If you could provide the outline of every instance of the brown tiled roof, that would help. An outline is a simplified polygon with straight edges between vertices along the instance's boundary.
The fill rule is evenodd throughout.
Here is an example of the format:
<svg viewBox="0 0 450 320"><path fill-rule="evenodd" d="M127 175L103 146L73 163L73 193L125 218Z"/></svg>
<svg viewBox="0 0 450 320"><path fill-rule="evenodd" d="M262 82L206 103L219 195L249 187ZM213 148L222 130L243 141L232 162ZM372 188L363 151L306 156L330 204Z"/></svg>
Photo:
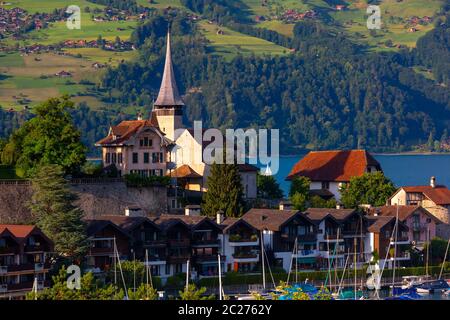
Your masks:
<svg viewBox="0 0 450 320"><path fill-rule="evenodd" d="M282 226L296 216L299 211L297 210L287 210L265 209L251 209L241 218L258 230L262 230L279 231Z"/></svg>
<svg viewBox="0 0 450 320"><path fill-rule="evenodd" d="M423 194L432 201L438 205L445 205L450 204L450 190L446 186L442 185L438 185L434 188L430 186L408 186L402 187L406 192L411 193L421 193Z"/></svg>
<svg viewBox="0 0 450 320"><path fill-rule="evenodd" d="M92 219L87 219L86 221L85 219L87 226L87 230L86 230L88 237L94 236L96 233L100 231L109 226L110 226L115 229L119 232L128 237L131 236L126 231L111 221L110 220Z"/></svg>
<svg viewBox="0 0 450 320"><path fill-rule="evenodd" d="M396 217L397 213L397 207L398 207L398 212L399 220L403 222L410 216L415 213L422 213L428 216L434 220L438 223L441 223L441 221L425 209L419 206L399 205L401 206L386 206L372 208L369 212L370 215L374 215L376 214L379 216L389 216Z"/></svg>
<svg viewBox="0 0 450 320"><path fill-rule="evenodd" d="M366 218L369 223L368 230L370 232L378 233L385 226L393 221L395 221L395 217L389 216L368 216Z"/></svg>
<svg viewBox="0 0 450 320"><path fill-rule="evenodd" d="M97 142L96 145L120 145L124 143L129 139L139 130L144 127L151 128L154 132L164 136L164 134L158 128L151 120L130 120L128 121L123 121L116 126L111 126L110 134L106 137Z"/></svg>
<svg viewBox="0 0 450 320"><path fill-rule="evenodd" d="M157 106L184 106L184 103L180 97L175 77L172 63L170 33L168 33L167 37L166 54L166 58L163 77L158 97L154 105Z"/></svg>
<svg viewBox="0 0 450 320"><path fill-rule="evenodd" d="M353 215L357 211L354 209L346 209L324 208L308 208L303 214L307 216L310 219L314 221L319 222L329 216L331 217L335 220L340 223L344 221Z"/></svg>
<svg viewBox="0 0 450 320"><path fill-rule="evenodd" d="M365 150L348 150L346 151L314 151L310 152L298 162L294 166L286 179L289 180L296 176L304 176L309 178L313 181L327 181L348 182L352 177L364 175L368 166L374 166L381 170L380 164Z"/></svg>
<svg viewBox="0 0 450 320"><path fill-rule="evenodd" d="M227 232L229 229L238 224L244 224L250 228L252 229L256 229L255 227L248 223L245 219L241 218L234 218L228 217L230 218L227 218L222 222L220 226L221 226L224 232Z"/></svg>
<svg viewBox="0 0 450 320"><path fill-rule="evenodd" d="M181 178L199 178L203 177L199 174L188 165L182 165L171 172L170 176L172 177Z"/></svg>
<svg viewBox="0 0 450 320"><path fill-rule="evenodd" d="M219 225L214 221L205 216L194 216L178 215L168 214L164 214L154 218L153 222L157 224L162 226L167 229L168 227L180 222L192 229L194 229L200 224L205 221L210 222L216 228L220 229Z"/></svg>
<svg viewBox="0 0 450 320"><path fill-rule="evenodd" d="M148 223L152 225L156 228L159 229L159 228L154 222L149 219L145 217L135 217L116 215L103 215L95 218L98 220L105 220L110 221L127 232L130 232L138 226L142 225L144 223Z"/></svg>

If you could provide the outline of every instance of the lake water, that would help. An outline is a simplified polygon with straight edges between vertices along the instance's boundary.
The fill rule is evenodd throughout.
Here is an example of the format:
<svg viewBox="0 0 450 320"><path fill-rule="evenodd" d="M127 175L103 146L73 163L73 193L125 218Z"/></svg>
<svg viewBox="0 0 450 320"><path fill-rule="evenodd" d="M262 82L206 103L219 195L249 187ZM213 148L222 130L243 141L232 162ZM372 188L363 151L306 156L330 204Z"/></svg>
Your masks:
<svg viewBox="0 0 450 320"><path fill-rule="evenodd" d="M435 176L438 184L442 184L450 187L450 154L411 155L407 154L403 155L373 155L381 165L385 175L392 180L396 187L407 185L428 185L431 176ZM305 154L295 156L284 156L280 157L280 171L276 174L276 178L286 196L288 195L290 183L284 180L296 162L305 156Z"/></svg>

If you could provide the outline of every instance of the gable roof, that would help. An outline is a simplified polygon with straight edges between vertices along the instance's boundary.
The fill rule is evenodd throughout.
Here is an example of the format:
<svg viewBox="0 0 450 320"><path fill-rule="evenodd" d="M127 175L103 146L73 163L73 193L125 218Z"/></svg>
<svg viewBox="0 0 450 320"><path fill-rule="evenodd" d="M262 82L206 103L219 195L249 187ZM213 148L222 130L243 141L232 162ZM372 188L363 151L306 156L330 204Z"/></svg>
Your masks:
<svg viewBox="0 0 450 320"><path fill-rule="evenodd" d="M300 212L297 210L287 210L265 209L254 209L256 208L250 210L242 216L243 221L244 220L255 228L261 230L280 231L281 227L287 223L296 216Z"/></svg>
<svg viewBox="0 0 450 320"><path fill-rule="evenodd" d="M450 190L446 186L442 185L438 185L433 188L432 186L405 186L400 188L394 195L400 190L402 189L409 193L421 193L436 204L439 205L445 205L450 204Z"/></svg>
<svg viewBox="0 0 450 320"><path fill-rule="evenodd" d="M153 104L156 106L184 106L184 103L179 94L172 63L171 50L170 32L168 32L167 37L166 54L164 72L162 79L160 90L156 102Z"/></svg>
<svg viewBox="0 0 450 320"><path fill-rule="evenodd" d="M403 222L407 220L410 216L416 213L422 213L433 219L437 223L443 223L441 221L427 210L420 206L398 205L400 206L386 206L372 208L369 212L369 214L373 215L377 214L379 216L389 216L396 217L397 213L397 207L398 207L398 212L399 220Z"/></svg>
<svg viewBox="0 0 450 320"><path fill-rule="evenodd" d="M236 218L228 217L224 219L224 221L219 225L223 228L223 232L225 233L229 231L232 228L237 225L242 224L253 230L257 230L256 228L243 219L241 218Z"/></svg>
<svg viewBox="0 0 450 320"><path fill-rule="evenodd" d="M126 120L128 121L123 121L116 126L111 126L108 136L96 142L95 146L112 145L123 145L138 132L144 129L149 129L161 137L163 144L169 144L172 142L167 138L166 138L164 133L158 129L157 123L155 124L153 120Z"/></svg>
<svg viewBox="0 0 450 320"><path fill-rule="evenodd" d="M352 177L364 175L368 166L373 166L377 168L377 170L382 170L380 165L366 150L347 150L345 151L312 151L294 165L286 179L289 180L296 176L304 176L309 178L313 181L325 181L348 182Z"/></svg>
<svg viewBox="0 0 450 320"><path fill-rule="evenodd" d="M51 244L53 244L53 243L41 230L41 229L36 226L32 225L20 225L4 224L0 224L0 234L1 234L6 231L8 231L18 240L22 242L26 240L29 236L36 234L38 234L44 238L45 240Z"/></svg>
<svg viewBox="0 0 450 320"><path fill-rule="evenodd" d="M137 227L145 223L149 223L150 224L155 228L159 230L160 228L154 222L149 219L145 217L135 217L116 215L103 215L95 218L98 220L105 220L110 221L118 226L127 232L131 232Z"/></svg>
<svg viewBox="0 0 450 320"><path fill-rule="evenodd" d="M87 219L89 220L85 220L87 224L87 228L86 230L88 237L92 237L93 236L98 232L102 231L104 229L109 226L121 233L127 237L131 236L123 229L111 221L109 220L102 220L100 219L96 220L92 219Z"/></svg>
<svg viewBox="0 0 450 320"><path fill-rule="evenodd" d="M180 223L192 230L194 230L203 223L205 222L209 224L216 229L221 230L221 229L217 223L205 216L193 216L179 215L167 214L163 214L154 218L153 222L160 226L166 230L172 227L172 226Z"/></svg>
<svg viewBox="0 0 450 320"><path fill-rule="evenodd" d="M328 217L332 218L334 220L339 223L343 222L358 212L354 209L346 209L326 208L309 208L302 213L315 222L319 222Z"/></svg>
<svg viewBox="0 0 450 320"><path fill-rule="evenodd" d="M185 164L177 168L170 173L171 178L172 177L181 178L199 178L203 177L199 174L188 165Z"/></svg>
<svg viewBox="0 0 450 320"><path fill-rule="evenodd" d="M367 229L369 232L372 232L376 233L380 232L383 227L395 220L395 217L389 216L367 216L366 219L369 223L369 225Z"/></svg>

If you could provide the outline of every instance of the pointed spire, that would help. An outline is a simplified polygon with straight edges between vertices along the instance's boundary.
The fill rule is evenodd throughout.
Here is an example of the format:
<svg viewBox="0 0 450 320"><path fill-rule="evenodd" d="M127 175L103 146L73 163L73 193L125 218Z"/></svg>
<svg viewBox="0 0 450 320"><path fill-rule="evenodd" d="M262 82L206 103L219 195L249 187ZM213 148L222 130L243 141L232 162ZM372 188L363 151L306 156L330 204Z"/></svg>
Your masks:
<svg viewBox="0 0 450 320"><path fill-rule="evenodd" d="M178 90L175 77L172 62L171 51L170 32L170 28L167 35L167 41L166 58L163 77L158 97L154 104L156 107L163 106L184 106L184 103L181 98Z"/></svg>

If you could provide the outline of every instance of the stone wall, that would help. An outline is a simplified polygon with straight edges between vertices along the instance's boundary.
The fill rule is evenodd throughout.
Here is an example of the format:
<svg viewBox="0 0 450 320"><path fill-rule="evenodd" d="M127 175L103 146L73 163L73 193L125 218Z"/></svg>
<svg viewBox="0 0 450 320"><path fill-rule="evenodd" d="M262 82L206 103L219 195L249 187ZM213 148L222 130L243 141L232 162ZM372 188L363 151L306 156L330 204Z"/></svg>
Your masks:
<svg viewBox="0 0 450 320"><path fill-rule="evenodd" d="M150 215L167 213L167 192L165 187L161 186L138 188L129 187L123 182L113 181L115 182L87 182L72 184L72 190L78 194L79 200L75 203L84 210L86 217L91 218L101 215L123 215L127 206L137 206L143 209L146 214ZM31 214L26 205L31 201L32 192L30 183L14 184L8 184L0 183L0 223L25 223L31 219Z"/></svg>

